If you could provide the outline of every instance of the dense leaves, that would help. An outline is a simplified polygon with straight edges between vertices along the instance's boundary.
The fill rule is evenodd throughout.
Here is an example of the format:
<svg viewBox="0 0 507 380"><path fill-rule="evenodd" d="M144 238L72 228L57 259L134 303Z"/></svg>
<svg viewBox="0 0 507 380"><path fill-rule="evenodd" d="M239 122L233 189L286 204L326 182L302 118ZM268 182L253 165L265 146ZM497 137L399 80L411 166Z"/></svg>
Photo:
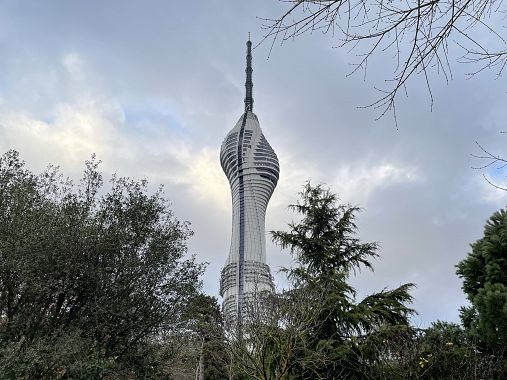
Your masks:
<svg viewBox="0 0 507 380"><path fill-rule="evenodd" d="M502 210L494 214L485 227L484 237L472 245L472 252L456 267L471 305L461 311L463 326L439 321L424 330L409 326L412 283L384 290L359 299L349 279L363 268L372 269L372 260L378 256L378 244L361 242L354 219L359 208L340 204L336 195L320 186L305 185L299 203L290 207L300 215L300 222L290 223L288 231L272 232L273 240L292 254L294 265L284 270L291 286L278 294L249 294L241 340L233 330L226 333L217 300L198 291L203 265L186 256L186 241L191 234L187 225L175 219L160 191L149 195L146 182L114 176L106 189L95 158L87 162L82 180L75 186L51 166L39 176L29 171L13 150L0 157L0 379L343 379L477 379L500 379L505 377L507 334L507 211Z"/></svg>
<svg viewBox="0 0 507 380"><path fill-rule="evenodd" d="M470 339L479 347L482 352L507 358L507 348L507 210L500 210L493 215L486 224L483 237L471 245L472 251L466 258L457 265L457 273L463 280L463 289L472 305L462 308L461 313L462 322L469 335ZM507 376L507 362L504 374Z"/></svg>
<svg viewBox="0 0 507 380"><path fill-rule="evenodd" d="M187 237L191 234L187 226L174 218L160 191L148 196L146 182L113 176L109 192L104 189L102 177L97 168L99 163L94 159L86 163L85 174L77 187L63 178L57 169L51 167L38 176L30 172L13 150L0 157L0 373L7 378L94 378L122 372L143 378L156 376L155 355L149 354L157 337L186 323L183 316L191 300L196 296L203 267L191 258L185 258Z"/></svg>
<svg viewBox="0 0 507 380"><path fill-rule="evenodd" d="M361 242L356 235L355 215L358 211L357 207L339 204L336 195L321 187L307 184L301 194L301 201L291 207L301 215L300 221L289 224L289 231L272 233L274 239L281 247L289 249L294 259L293 267L285 269L291 286L280 294L259 294L254 302L263 306L250 309L243 342L232 339L230 347L234 372L241 378L258 379L414 379L505 379L502 361L503 325L506 320L502 292L506 270L505 263L505 213L496 214L486 228L486 237L473 245L473 253L459 265L459 274L466 274L464 286L468 293L473 306L464 312L464 327L455 324L437 321L425 330L409 326L409 317L413 311L407 306L412 299L409 293L412 284L405 284L393 290L385 289L359 300L348 278L362 268L372 269L371 260L377 256L378 244Z"/></svg>
<svg viewBox="0 0 507 380"><path fill-rule="evenodd" d="M215 380L226 379L228 371L229 362L222 316L217 299L204 294L200 294L194 299L187 312L188 314L189 326L195 337L199 347L199 363L197 369L197 379Z"/></svg>

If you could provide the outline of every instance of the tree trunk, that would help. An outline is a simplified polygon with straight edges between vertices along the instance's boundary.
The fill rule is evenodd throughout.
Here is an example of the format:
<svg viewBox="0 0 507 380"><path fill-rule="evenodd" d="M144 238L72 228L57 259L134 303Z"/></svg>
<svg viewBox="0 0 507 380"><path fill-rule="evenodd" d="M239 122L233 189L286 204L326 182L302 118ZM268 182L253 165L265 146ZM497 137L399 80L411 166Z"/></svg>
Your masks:
<svg viewBox="0 0 507 380"><path fill-rule="evenodd" d="M202 337L200 354L198 367L196 373L196 380L204 380L204 337L203 339Z"/></svg>

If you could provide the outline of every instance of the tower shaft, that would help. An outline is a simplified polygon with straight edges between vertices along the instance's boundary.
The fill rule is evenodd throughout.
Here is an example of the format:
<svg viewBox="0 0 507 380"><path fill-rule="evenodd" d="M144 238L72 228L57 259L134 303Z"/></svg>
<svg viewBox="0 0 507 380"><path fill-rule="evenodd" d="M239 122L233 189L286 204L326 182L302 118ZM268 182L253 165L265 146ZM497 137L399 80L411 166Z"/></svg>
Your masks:
<svg viewBox="0 0 507 380"><path fill-rule="evenodd" d="M255 300L256 295L274 289L270 270L266 262L265 219L267 205L278 181L280 171L277 156L263 135L257 116L253 113L251 41L247 41L247 56L245 110L233 129L227 135L221 147L220 159L222 167L230 183L232 199L232 231L230 251L221 275L220 294L224 298L223 307L226 319L236 320L240 326L248 311L249 300Z"/></svg>

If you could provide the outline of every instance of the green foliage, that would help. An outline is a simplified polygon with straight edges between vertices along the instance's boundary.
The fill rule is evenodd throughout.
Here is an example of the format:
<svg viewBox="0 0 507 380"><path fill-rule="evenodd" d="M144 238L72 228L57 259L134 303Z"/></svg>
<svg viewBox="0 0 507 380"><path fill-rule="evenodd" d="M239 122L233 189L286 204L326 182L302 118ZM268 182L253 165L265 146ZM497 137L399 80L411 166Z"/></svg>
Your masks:
<svg viewBox="0 0 507 380"><path fill-rule="evenodd" d="M83 177L78 187L63 178L56 168L51 167L38 176L30 172L13 150L0 157L0 372L4 378L98 378L123 373L125 378L158 378L160 374L156 368L159 359L152 349L164 331L177 329L186 322L183 317L191 301L197 294L203 266L186 257L186 241L191 234L186 224L175 220L160 191L147 195L147 182L113 176L110 190L106 192L96 159L87 162Z"/></svg>
<svg viewBox="0 0 507 380"><path fill-rule="evenodd" d="M18 342L8 342L2 341L2 346L0 358L0 367L1 371L0 378L4 379L61 378L68 377L78 379L90 379L103 377L110 369L114 368L114 363L103 356L98 348L92 341L83 336L81 332L73 330L61 333L56 336L37 336L29 342L24 341Z"/></svg>
<svg viewBox="0 0 507 380"><path fill-rule="evenodd" d="M462 321L470 340L484 353L506 357L507 343L507 210L500 210L491 217L486 224L483 237L471 245L472 251L468 256L457 265L457 273L463 280L463 289L470 302L471 306L462 308L461 313Z"/></svg>
<svg viewBox="0 0 507 380"><path fill-rule="evenodd" d="M501 364L497 358L486 355L480 355L467 338L465 331L457 324L438 321L425 330L400 326L394 331L389 332L386 339L377 339L368 346L378 351L376 359L365 363L362 374L359 378L396 380L415 379L447 379L451 380L458 379L466 380L487 379L503 379L501 372Z"/></svg>
<svg viewBox="0 0 507 380"><path fill-rule="evenodd" d="M362 243L354 236L357 228L354 219L358 208L347 205L337 204L337 196L319 186L313 187L308 183L300 194L302 202L288 207L301 214L303 218L302 222L289 224L290 232L276 231L272 232L273 239L282 249L289 248L300 266L290 271L289 275L292 279L305 281L308 279L329 276L333 277L337 274L347 275L362 265L372 270L370 259L376 257L377 243Z"/></svg>
<svg viewBox="0 0 507 380"><path fill-rule="evenodd" d="M207 295L201 294L195 297L187 311L189 323L188 326L194 333L199 347L199 372L205 380L219 380L228 378L229 355L228 355L221 311L217 299Z"/></svg>
<svg viewBox="0 0 507 380"><path fill-rule="evenodd" d="M338 204L337 196L319 186L307 184L301 193L301 202L290 207L303 216L299 222L289 224L289 232L272 232L273 240L283 248L289 249L295 261L295 267L285 270L293 287L281 294L263 298L262 313L255 315L245 329L248 333L244 343L236 349L234 358L242 373L256 379L300 379L362 378L366 375L371 365L384 352L377 348L396 335L398 330L407 328L409 315L414 311L406 306L412 299L409 293L412 284L405 284L396 289L380 291L357 302L355 289L349 283L349 277L364 267L372 269L371 260L378 256L376 243L362 243L356 235L355 215L359 209L348 205Z"/></svg>
<svg viewBox="0 0 507 380"><path fill-rule="evenodd" d="M376 352L370 346L376 336L382 336L383 340L388 339L393 327L408 325L408 317L413 311L405 305L413 299L408 293L413 284L405 284L394 290L385 290L368 296L357 303L355 290L348 282L349 276L364 267L372 269L371 260L378 256L378 243L362 243L356 236L355 216L359 209L349 205L338 204L337 196L321 186L313 187L308 183L301 193L301 202L291 207L303 216L300 222L290 224L290 232L273 232L273 238L280 246L289 248L295 257L296 267L287 271L297 291L305 296L313 295L309 300L316 315L308 334L305 338L305 348L298 353L301 357L292 375L300 373L305 377L331 378L337 376L360 376L364 361L374 360Z"/></svg>
<svg viewBox="0 0 507 380"><path fill-rule="evenodd" d="M468 344L465 333L459 325L452 323L437 321L430 326L425 332L421 340L421 348L417 359L417 363L420 368L419 372L421 377L430 379L435 378L447 379L462 378L471 378L481 366L481 374L486 376L488 368L484 368L481 358L477 356L472 346Z"/></svg>

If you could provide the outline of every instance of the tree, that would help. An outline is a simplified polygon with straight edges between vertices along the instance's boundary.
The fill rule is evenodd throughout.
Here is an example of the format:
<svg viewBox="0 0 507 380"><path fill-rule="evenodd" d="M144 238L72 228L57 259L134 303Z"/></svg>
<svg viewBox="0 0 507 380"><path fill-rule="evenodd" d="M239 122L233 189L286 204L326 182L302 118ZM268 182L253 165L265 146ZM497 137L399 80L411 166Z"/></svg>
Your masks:
<svg viewBox="0 0 507 380"><path fill-rule="evenodd" d="M228 373L229 358L223 328L222 316L216 298L201 293L192 298L182 317L183 323L178 329L171 329L159 338L160 343L157 348L158 359L163 369L163 378L183 380L223 380L229 378Z"/></svg>
<svg viewBox="0 0 507 380"><path fill-rule="evenodd" d="M363 267L372 269L371 259L377 256L378 245L374 243L363 243L355 236L357 228L354 219L359 208L338 204L337 196L321 186L314 187L307 183L301 194L301 202L290 207L302 215L301 221L289 224L289 232L276 231L272 233L273 240L283 248L290 250L296 265L286 271L291 287L279 295L267 296L257 318L247 322L245 329L248 333L239 355L232 358L238 361L244 374L257 379L295 379L302 378L325 379L359 377L364 376L366 370L382 353L378 348L401 330L408 328L408 319L413 311L407 305L412 299L408 292L413 285L406 284L392 290L384 290L357 301L355 289L348 282L349 277Z"/></svg>
<svg viewBox="0 0 507 380"><path fill-rule="evenodd" d="M82 180L77 187L62 177L57 168L51 167L38 176L30 172L14 150L0 157L0 372L4 378L97 378L107 376L153 378L160 376L159 358L156 350L164 333L180 328L187 323L183 317L191 301L198 293L203 266L186 257L186 242L191 234L187 224L175 220L160 190L151 195L147 194L147 182L113 176L110 191L105 191L96 158L87 162Z"/></svg>
<svg viewBox="0 0 507 380"><path fill-rule="evenodd" d="M400 91L404 93L409 79L414 75L423 74L432 103L433 99L431 92L429 71L435 70L443 75L446 81L451 77L451 69L450 58L454 44L464 52L459 55L458 61L478 64L471 74L475 74L485 69L495 68L500 76L507 62L507 40L501 34L501 26L495 27L497 19L487 22L495 15L501 22L505 8L500 2L493 0L415 0L402 2L359 0L288 0L286 10L278 17L264 18L265 39L271 39L272 45L278 40L285 41L299 36L305 33L321 32L336 37L338 46L360 51L356 54L358 61L354 63L352 73L365 70L374 56L385 54L392 63L392 78L385 78L389 87L378 89L381 96L368 107L379 108L381 116L390 111L396 116L396 98Z"/></svg>
<svg viewBox="0 0 507 380"><path fill-rule="evenodd" d="M477 379L478 376L489 379L498 379L502 378L500 373L502 364L497 358L478 353L473 343L468 338L465 330L460 326L454 323L449 323L441 321L437 321L424 331L420 341L420 353L418 358L418 364L420 368L421 377L432 379L436 378L441 379Z"/></svg>
<svg viewBox="0 0 507 380"><path fill-rule="evenodd" d="M387 353L379 357L379 360L367 369L368 373L367 378L396 380L413 379L453 379L474 380L478 378L485 379L500 379L499 372L501 365L497 359L488 355L480 355L468 339L465 332L461 326L451 323L436 321L426 329L411 328L401 332L387 341L381 348Z"/></svg>
<svg viewBox="0 0 507 380"><path fill-rule="evenodd" d="M486 224L484 230L484 236L471 245L472 250L465 259L457 264L457 275L463 279L462 288L470 302L470 306L462 307L461 312L462 322L469 337L477 346L482 353L494 355L507 359L507 220L507 211L503 209L492 215ZM507 362L505 362L504 375L507 375Z"/></svg>
<svg viewBox="0 0 507 380"><path fill-rule="evenodd" d="M229 359L225 339L224 324L218 301L215 297L202 294L195 298L187 311L187 317L190 322L189 326L196 335L198 341L199 351L199 360L196 379L217 380L228 379L228 371Z"/></svg>

